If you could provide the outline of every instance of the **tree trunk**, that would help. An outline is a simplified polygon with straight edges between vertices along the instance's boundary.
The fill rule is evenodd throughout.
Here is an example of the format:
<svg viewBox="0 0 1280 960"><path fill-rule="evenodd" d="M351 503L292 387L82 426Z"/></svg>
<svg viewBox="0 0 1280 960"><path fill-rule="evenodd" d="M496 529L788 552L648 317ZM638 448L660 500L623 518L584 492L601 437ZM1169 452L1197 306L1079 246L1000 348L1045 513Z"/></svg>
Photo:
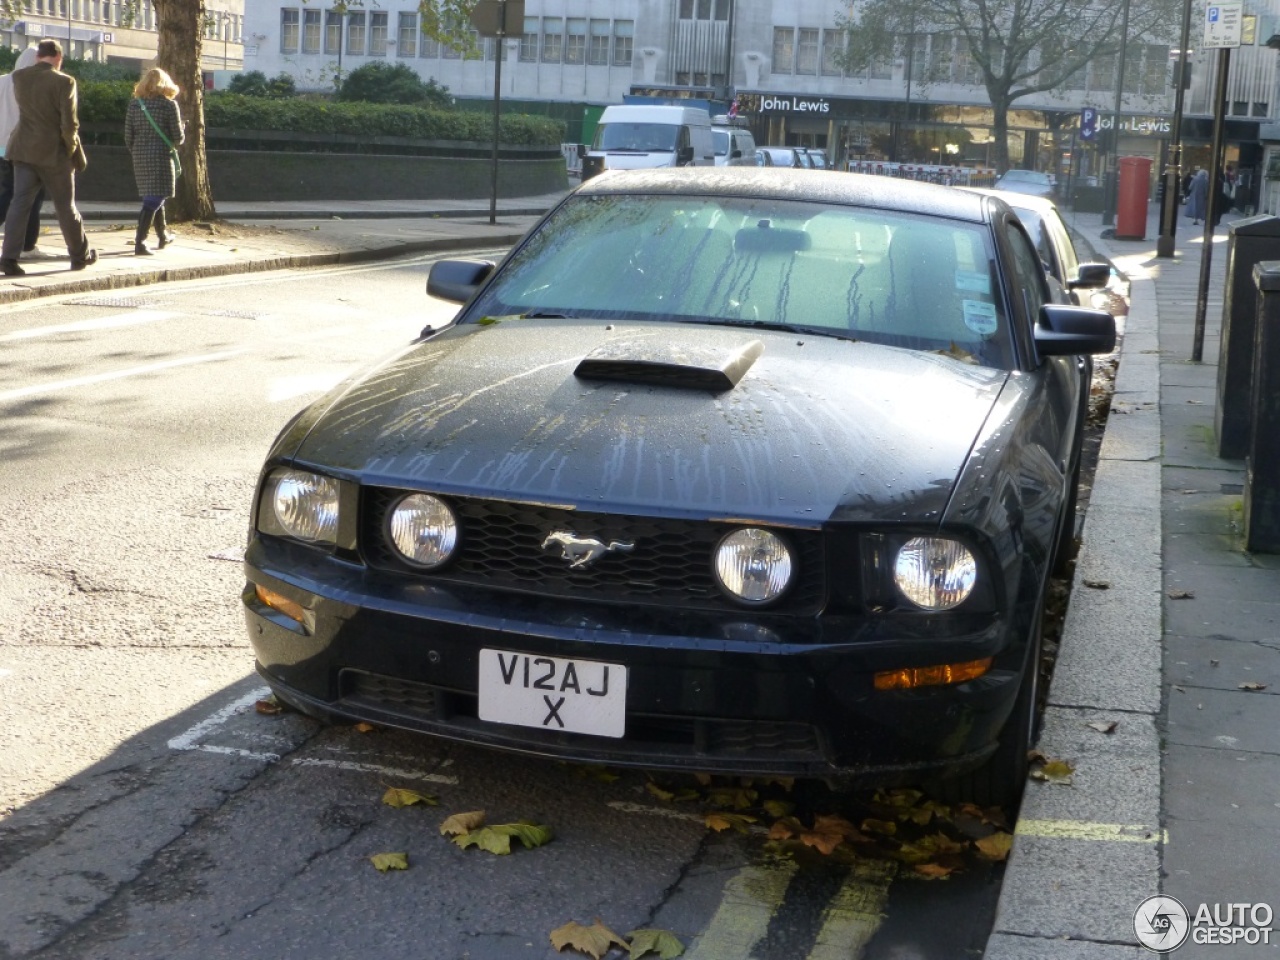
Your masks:
<svg viewBox="0 0 1280 960"><path fill-rule="evenodd" d="M992 136L995 141L995 155L994 159L997 170L1002 174L1009 169L1008 130L1008 111L1010 103L1007 97L991 96L991 100L993 119Z"/></svg>
<svg viewBox="0 0 1280 960"><path fill-rule="evenodd" d="M183 173L177 182L176 196L169 205L171 222L217 218L208 174L203 106L203 78L201 66L205 13L204 0L154 0L158 29L158 48L157 65L166 71L180 88L178 101L185 124L185 144L179 148Z"/></svg>

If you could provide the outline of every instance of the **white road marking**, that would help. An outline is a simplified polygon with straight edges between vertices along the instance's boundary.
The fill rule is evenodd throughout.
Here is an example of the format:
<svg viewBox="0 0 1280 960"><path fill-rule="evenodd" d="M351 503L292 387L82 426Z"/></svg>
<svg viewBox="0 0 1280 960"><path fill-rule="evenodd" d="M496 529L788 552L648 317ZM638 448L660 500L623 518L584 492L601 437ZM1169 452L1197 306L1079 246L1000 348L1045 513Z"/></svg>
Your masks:
<svg viewBox="0 0 1280 960"><path fill-rule="evenodd" d="M208 734L222 726L234 716L245 711L258 701L270 695L271 691L265 686L253 690L217 711L206 719L201 721L182 734L168 741L168 746L175 750L191 750L200 748L199 741Z"/></svg>
<svg viewBox="0 0 1280 960"><path fill-rule="evenodd" d="M221 708L180 735L168 741L169 749L181 751L195 751L224 756L231 756L268 763L277 763L282 759L279 754L252 751L200 742L235 716L246 712L259 701L271 695L269 687L259 687ZM459 781L457 777L378 765L319 758L290 758L289 764L304 767L323 767L351 772L372 773L382 776L413 779L446 785L456 785ZM448 766L452 761L446 761L440 766Z"/></svg>
<svg viewBox="0 0 1280 960"><path fill-rule="evenodd" d="M414 779L447 785L455 785L459 782L457 777L395 768L372 764L367 764L316 758L299 758L290 760L290 764L306 767L316 766L353 772L374 773L383 776Z"/></svg>
<svg viewBox="0 0 1280 960"><path fill-rule="evenodd" d="M6 402L27 397L63 391L110 381L149 374L175 368L230 359L245 353L244 348L208 354L184 357L152 364L61 381L52 381L7 391L0 392L0 402Z"/></svg>
<svg viewBox="0 0 1280 960"><path fill-rule="evenodd" d="M6 342L72 333L84 332L152 323L178 316L174 311L135 310L130 312L70 323L29 328L0 335L0 342Z"/></svg>
<svg viewBox="0 0 1280 960"><path fill-rule="evenodd" d="M1019 819L1014 834L1042 838L1112 842L1157 843L1167 843L1167 832L1156 827L1139 824L1115 824L1068 820L1047 820Z"/></svg>
<svg viewBox="0 0 1280 960"><path fill-rule="evenodd" d="M703 823L705 818L701 814L622 801L610 801L607 805L611 808L622 812Z"/></svg>

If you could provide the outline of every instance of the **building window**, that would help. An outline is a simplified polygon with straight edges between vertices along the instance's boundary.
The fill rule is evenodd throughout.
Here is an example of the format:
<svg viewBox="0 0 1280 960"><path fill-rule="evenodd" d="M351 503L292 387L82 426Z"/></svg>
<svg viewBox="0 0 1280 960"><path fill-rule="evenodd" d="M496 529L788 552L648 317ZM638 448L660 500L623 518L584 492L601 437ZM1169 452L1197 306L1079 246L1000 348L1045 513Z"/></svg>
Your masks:
<svg viewBox="0 0 1280 960"><path fill-rule="evenodd" d="M794 45L795 29L786 27L774 27L772 66L770 71L775 74L789 74L793 72L794 66Z"/></svg>
<svg viewBox="0 0 1280 960"><path fill-rule="evenodd" d="M816 75L818 71L819 37L819 30L815 29L801 28L798 32L796 54L796 73L803 75Z"/></svg>
<svg viewBox="0 0 1280 960"><path fill-rule="evenodd" d="M563 18L547 17L543 19L542 54L542 62L560 62L562 58L563 32Z"/></svg>
<svg viewBox="0 0 1280 960"><path fill-rule="evenodd" d="M341 51L342 31L342 13L335 10L328 10L326 13L325 28L324 51L326 55L336 55Z"/></svg>
<svg viewBox="0 0 1280 960"><path fill-rule="evenodd" d="M398 57L417 57L418 21L418 14L399 12L396 52Z"/></svg>
<svg viewBox="0 0 1280 960"><path fill-rule="evenodd" d="M386 56L388 44L388 13L384 11L369 12L369 56Z"/></svg>
<svg viewBox="0 0 1280 960"><path fill-rule="evenodd" d="M281 10L281 28L280 51L285 54L297 54L299 46L299 10L286 8Z"/></svg>
<svg viewBox="0 0 1280 960"><path fill-rule="evenodd" d="M1142 68L1141 93L1152 96L1164 95L1168 85L1169 46L1163 45L1145 45L1145 57Z"/></svg>
<svg viewBox="0 0 1280 960"><path fill-rule="evenodd" d="M441 53L441 44L436 40L429 38L424 35L421 39L419 47L419 57L427 59L435 59L439 57Z"/></svg>
<svg viewBox="0 0 1280 960"><path fill-rule="evenodd" d="M443 59L447 59L454 60L461 59L462 55L461 50L448 43L442 44L441 55Z"/></svg>
<svg viewBox="0 0 1280 960"><path fill-rule="evenodd" d="M303 10L302 54L319 54L321 50L321 10Z"/></svg>
<svg viewBox="0 0 1280 960"><path fill-rule="evenodd" d="M955 39L956 46L955 63L953 74L953 79L955 83L981 87L985 82L981 68L976 62L970 51L969 43L963 36L957 35Z"/></svg>
<svg viewBox="0 0 1280 960"><path fill-rule="evenodd" d="M710 20L727 21L729 9L731 0L680 0L679 13L679 18L686 20Z"/></svg>
<svg viewBox="0 0 1280 960"><path fill-rule="evenodd" d="M536 62L539 42L539 21L537 17L524 17L523 33L520 39L519 59L523 62Z"/></svg>
<svg viewBox="0 0 1280 960"><path fill-rule="evenodd" d="M1114 55L1098 55L1089 63L1087 81L1088 89L1093 91L1106 92L1115 90L1116 74L1116 60Z"/></svg>
<svg viewBox="0 0 1280 960"><path fill-rule="evenodd" d="M594 65L608 65L609 59L610 21L593 18L590 22L590 31L587 55L587 63Z"/></svg>
<svg viewBox="0 0 1280 960"><path fill-rule="evenodd" d="M1265 102L1254 102L1253 105L1252 116L1256 118L1264 118L1269 116L1269 103Z"/></svg>
<svg viewBox="0 0 1280 960"><path fill-rule="evenodd" d="M634 21L628 20L616 20L613 27L614 38L613 61L614 66L631 66L633 57L633 43Z"/></svg>
<svg viewBox="0 0 1280 960"><path fill-rule="evenodd" d="M820 70L823 75L834 76L840 76L843 70L842 63L845 36L844 31L837 29L828 29L823 31Z"/></svg>
<svg viewBox="0 0 1280 960"><path fill-rule="evenodd" d="M364 12L358 12L348 14L347 33L347 55L364 56L366 46L366 16Z"/></svg>
<svg viewBox="0 0 1280 960"><path fill-rule="evenodd" d="M564 62L571 64L581 64L585 62L587 21L582 18L569 18L567 22L566 36L564 52Z"/></svg>

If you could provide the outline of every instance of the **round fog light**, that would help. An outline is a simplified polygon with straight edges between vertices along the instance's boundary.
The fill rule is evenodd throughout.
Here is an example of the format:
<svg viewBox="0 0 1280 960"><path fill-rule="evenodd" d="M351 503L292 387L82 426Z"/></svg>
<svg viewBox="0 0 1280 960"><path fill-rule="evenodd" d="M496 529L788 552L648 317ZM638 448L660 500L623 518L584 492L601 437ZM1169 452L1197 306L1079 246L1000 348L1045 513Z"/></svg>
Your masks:
<svg viewBox="0 0 1280 960"><path fill-rule="evenodd" d="M395 549L406 562L423 569L434 569L448 561L456 548L458 537L458 524L452 511L442 500L427 494L411 494L401 499L390 512L388 523L389 538Z"/></svg>
<svg viewBox="0 0 1280 960"><path fill-rule="evenodd" d="M792 579L794 566L790 551L783 540L769 531L757 528L742 528L727 535L720 541L715 554L715 573L723 588L739 601L754 605L765 604L774 601L784 593Z"/></svg>

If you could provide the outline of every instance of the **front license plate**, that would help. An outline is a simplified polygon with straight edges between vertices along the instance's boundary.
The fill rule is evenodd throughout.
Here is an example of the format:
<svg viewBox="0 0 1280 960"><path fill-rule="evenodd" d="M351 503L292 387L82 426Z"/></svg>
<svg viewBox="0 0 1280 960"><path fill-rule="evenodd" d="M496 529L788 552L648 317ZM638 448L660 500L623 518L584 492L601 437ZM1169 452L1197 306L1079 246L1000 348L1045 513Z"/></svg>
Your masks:
<svg viewBox="0 0 1280 960"><path fill-rule="evenodd" d="M624 735L627 670L624 665L585 660L558 658L481 648L478 690L480 720L565 732L572 732L619 738Z"/></svg>

